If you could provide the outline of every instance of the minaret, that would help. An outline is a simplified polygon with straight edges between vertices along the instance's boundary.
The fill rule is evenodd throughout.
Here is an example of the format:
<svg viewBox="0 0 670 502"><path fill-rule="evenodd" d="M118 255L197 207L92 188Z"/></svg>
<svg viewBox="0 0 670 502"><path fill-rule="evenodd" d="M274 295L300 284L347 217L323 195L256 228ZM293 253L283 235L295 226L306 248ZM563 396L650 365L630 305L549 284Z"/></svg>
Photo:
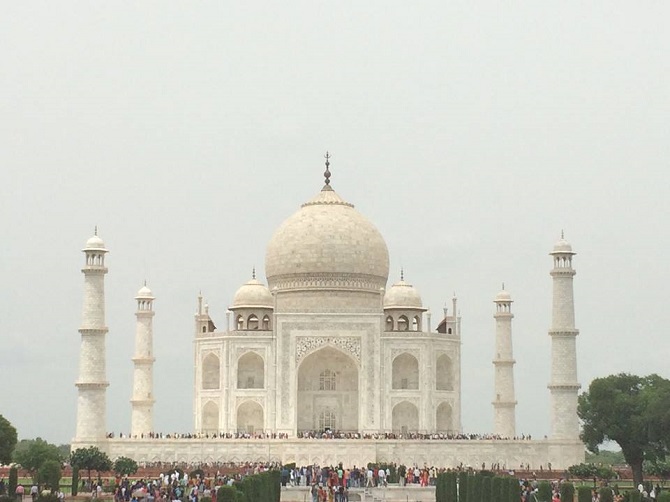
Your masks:
<svg viewBox="0 0 670 502"><path fill-rule="evenodd" d="M553 268L550 274L553 279L552 323L549 333L551 337L551 380L549 385L551 400L551 439L579 439L579 426L577 412L577 395L580 385L577 380L576 347L576 338L578 331L575 326L573 290L573 278L576 273L572 266L572 259L575 254L571 246L564 238L563 233L550 254L553 259Z"/></svg>
<svg viewBox="0 0 670 502"><path fill-rule="evenodd" d="M97 226L95 235L88 240L85 247L85 265L82 271L85 277L82 322L80 329L81 339L79 370L79 376L75 385L78 389L77 420L75 440L81 442L93 442L106 439L106 389L109 384L106 378L105 336L108 330L105 321L105 308L104 277L108 270L105 266L105 256L108 252L102 240L97 234Z"/></svg>
<svg viewBox="0 0 670 502"><path fill-rule="evenodd" d="M153 302L155 298L145 282L144 286L139 290L135 298L137 302L136 321L135 353L132 359L134 366L132 399L131 436L140 437L153 432L153 405L155 401L153 394L153 364L155 360L153 353L153 332L152 328L153 318L155 314L153 310Z"/></svg>
<svg viewBox="0 0 670 502"><path fill-rule="evenodd" d="M494 411L494 433L505 438L512 438L516 436L515 417L515 410L516 404L513 371L514 364L512 338L512 320L514 316L511 311L512 298L510 294L504 288L504 283L503 288L497 295L494 301L496 308L494 316L496 323L496 352L493 362L495 370L495 395L493 403Z"/></svg>

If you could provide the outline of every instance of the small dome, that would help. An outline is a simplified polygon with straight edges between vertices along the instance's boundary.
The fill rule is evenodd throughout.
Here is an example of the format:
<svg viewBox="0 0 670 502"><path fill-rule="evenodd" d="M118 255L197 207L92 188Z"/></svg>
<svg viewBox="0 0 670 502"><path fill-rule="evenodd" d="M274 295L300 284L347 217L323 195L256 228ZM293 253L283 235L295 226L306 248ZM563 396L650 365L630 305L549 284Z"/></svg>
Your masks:
<svg viewBox="0 0 670 502"><path fill-rule="evenodd" d="M154 298L151 289L146 286L146 283L138 292L136 298Z"/></svg>
<svg viewBox="0 0 670 502"><path fill-rule="evenodd" d="M253 278L238 289L234 296L233 303L231 309L240 308L273 308L274 302L272 295L267 287L257 279Z"/></svg>
<svg viewBox="0 0 670 502"><path fill-rule="evenodd" d="M386 292L384 298L384 308L396 308L419 309L423 309L421 297L418 291L412 285L402 280L392 285Z"/></svg>
<svg viewBox="0 0 670 502"><path fill-rule="evenodd" d="M558 253L564 253L575 254L572 249L571 245L564 237L563 232L560 239L555 243L553 250L551 254Z"/></svg>
<svg viewBox="0 0 670 502"><path fill-rule="evenodd" d="M97 234L88 239L86 243L85 250L105 250L105 245L103 240Z"/></svg>
<svg viewBox="0 0 670 502"><path fill-rule="evenodd" d="M512 300L511 296L509 292L503 289L496 296L495 301L498 302L511 302Z"/></svg>

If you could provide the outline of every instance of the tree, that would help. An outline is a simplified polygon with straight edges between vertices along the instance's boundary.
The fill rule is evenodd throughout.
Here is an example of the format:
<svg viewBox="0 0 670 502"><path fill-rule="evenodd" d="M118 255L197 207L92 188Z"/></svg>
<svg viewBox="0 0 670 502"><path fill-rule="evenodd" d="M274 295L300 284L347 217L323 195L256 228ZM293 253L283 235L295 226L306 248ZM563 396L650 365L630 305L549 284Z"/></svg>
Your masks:
<svg viewBox="0 0 670 502"><path fill-rule="evenodd" d="M7 419L0 415L0 464L10 464L12 459L12 455L16 446L18 438L17 437L17 431Z"/></svg>
<svg viewBox="0 0 670 502"><path fill-rule="evenodd" d="M618 443L626 461L632 468L635 486L643 480L643 463L645 459L651 461L664 458L670 443L670 381L655 375L643 377L623 373L593 380L588 391L579 396L578 414L583 422L583 429L581 437L590 451L597 453L599 445L608 440Z"/></svg>
<svg viewBox="0 0 670 502"><path fill-rule="evenodd" d="M45 485L47 487L53 491L59 490L60 486L61 472L61 463L53 460L46 460L40 467L38 471L38 483Z"/></svg>
<svg viewBox="0 0 670 502"><path fill-rule="evenodd" d="M60 464L63 460L59 447L40 438L32 440L22 440L17 446L14 452L14 461L30 472L33 478L35 478L41 466L48 461L54 461Z"/></svg>
<svg viewBox="0 0 670 502"><path fill-rule="evenodd" d="M136 473L138 469L138 465L136 461L130 458L121 456L117 458L114 462L113 468L114 472L122 476L131 475Z"/></svg>
<svg viewBox="0 0 670 502"><path fill-rule="evenodd" d="M88 473L88 479L91 480L91 471L95 470L98 473L112 470L112 463L107 454L103 452L93 445L89 447L75 450L71 455L70 462L72 466L78 469L86 469Z"/></svg>

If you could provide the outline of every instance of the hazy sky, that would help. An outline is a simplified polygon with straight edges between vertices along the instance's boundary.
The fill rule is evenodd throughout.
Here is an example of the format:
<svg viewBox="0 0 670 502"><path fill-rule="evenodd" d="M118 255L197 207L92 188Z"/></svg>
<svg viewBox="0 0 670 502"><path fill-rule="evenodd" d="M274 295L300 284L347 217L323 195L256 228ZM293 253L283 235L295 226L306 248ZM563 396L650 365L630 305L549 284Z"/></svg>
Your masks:
<svg viewBox="0 0 670 502"><path fill-rule="evenodd" d="M74 436L84 259L81 249L97 224L109 250L107 279L108 427L115 431L129 431L136 292L146 278L155 295L155 421L158 431L192 431L193 319L198 291L202 290L220 327L235 290L249 278L254 264L263 278L265 247L276 227L322 187L323 152L331 151L332 186L377 226L389 245L393 283L404 265L406 279L419 289L436 325L444 305L456 290L462 314L463 429L472 433L492 430L494 298L504 280L515 301L513 328L518 431L540 436L549 432L549 378L551 282L549 253L562 228L577 252L575 290L580 381L585 389L593 378L623 371L668 376L667 295L670 282L669 186L670 130L670 5L666 2L479 2L313 1L294 2L4 2L0 46L0 213L3 245L0 260L1 413L15 425L21 438L39 437L66 443Z"/></svg>

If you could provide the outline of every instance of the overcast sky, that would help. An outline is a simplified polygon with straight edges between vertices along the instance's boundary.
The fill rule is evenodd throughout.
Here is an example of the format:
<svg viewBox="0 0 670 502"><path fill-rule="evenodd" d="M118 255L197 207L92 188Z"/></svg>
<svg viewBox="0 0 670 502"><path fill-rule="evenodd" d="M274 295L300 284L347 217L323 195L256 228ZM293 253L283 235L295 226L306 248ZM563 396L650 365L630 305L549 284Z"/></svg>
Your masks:
<svg viewBox="0 0 670 502"><path fill-rule="evenodd" d="M263 278L265 247L276 227L322 187L323 152L331 151L332 186L380 229L390 247L392 284L404 266L406 279L419 289L436 325L445 303L457 292L462 316L463 430L470 432L492 431L494 299L503 281L513 296L517 430L540 437L549 432L549 398L551 282L549 253L563 228L576 253L575 301L578 336L579 379L585 389L593 378L623 371L668 376L669 198L670 118L670 5L666 2L483 2L311 1L294 2L4 2L0 47L0 216L3 244L0 259L1 413L17 427L19 436L67 443L74 436L84 259L81 249L97 224L109 250L107 279L108 429L129 431L136 293L146 278L155 295L155 425L162 432L193 430L193 319L198 291L202 290L219 327L237 288L249 278L254 264Z"/></svg>

